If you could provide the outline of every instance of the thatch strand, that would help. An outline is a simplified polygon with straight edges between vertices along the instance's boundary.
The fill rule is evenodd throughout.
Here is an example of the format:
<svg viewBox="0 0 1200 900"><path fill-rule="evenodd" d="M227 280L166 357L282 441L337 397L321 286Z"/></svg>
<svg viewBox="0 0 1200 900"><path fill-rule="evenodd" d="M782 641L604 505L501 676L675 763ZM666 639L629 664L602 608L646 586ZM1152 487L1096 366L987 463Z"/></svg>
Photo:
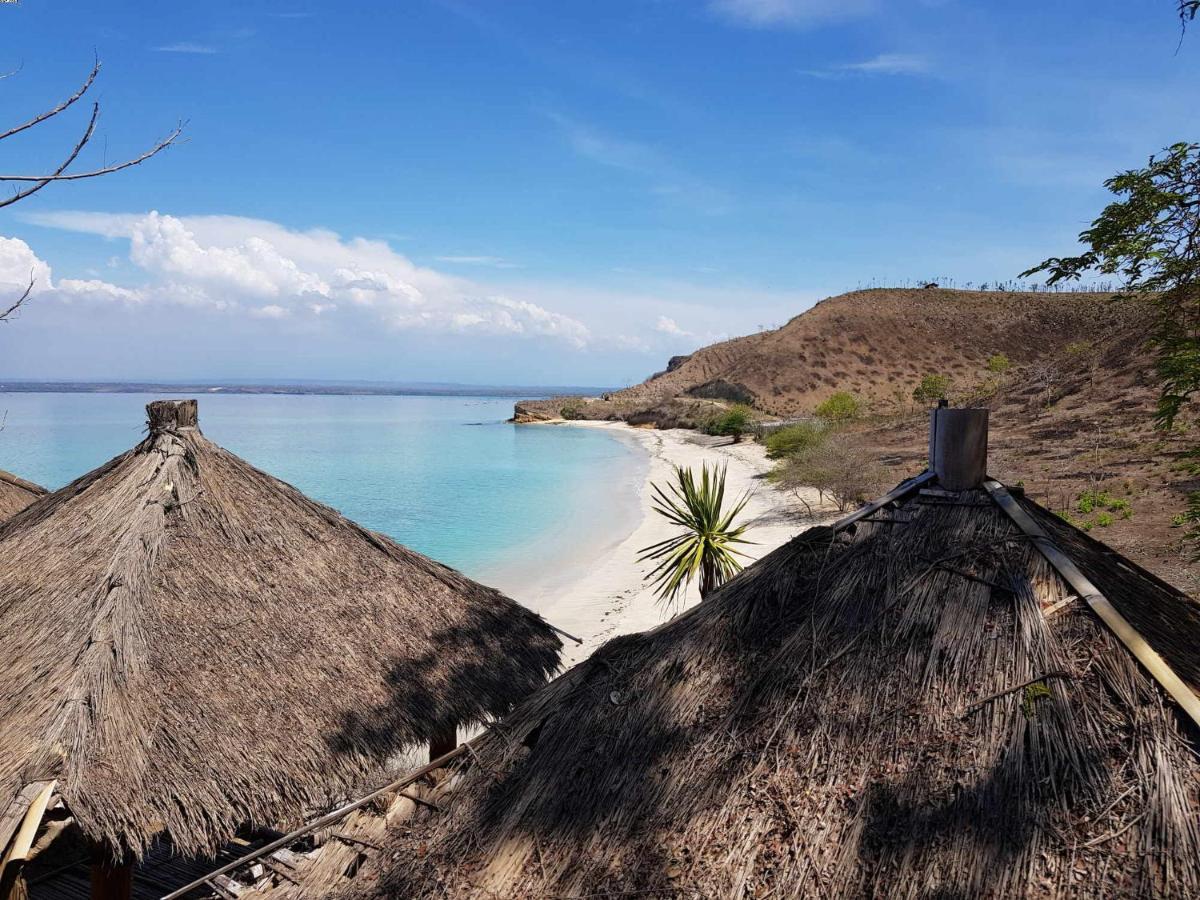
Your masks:
<svg viewBox="0 0 1200 900"><path fill-rule="evenodd" d="M351 894L385 897L701 896L706 897L1032 897L1195 896L1200 890L1200 768L1191 725L1087 605L1077 601L1044 556L981 491L967 491L952 503L930 504L911 496L858 522L853 534L813 528L748 569L693 610L652 633L617 638L520 705L459 764L458 787L434 799L448 811L399 832ZM1131 622L1178 628L1167 641L1146 635L1186 678L1197 670L1196 603L1081 541L1066 541L1080 566ZM1052 517L1026 500L1022 503L1040 521Z"/></svg>

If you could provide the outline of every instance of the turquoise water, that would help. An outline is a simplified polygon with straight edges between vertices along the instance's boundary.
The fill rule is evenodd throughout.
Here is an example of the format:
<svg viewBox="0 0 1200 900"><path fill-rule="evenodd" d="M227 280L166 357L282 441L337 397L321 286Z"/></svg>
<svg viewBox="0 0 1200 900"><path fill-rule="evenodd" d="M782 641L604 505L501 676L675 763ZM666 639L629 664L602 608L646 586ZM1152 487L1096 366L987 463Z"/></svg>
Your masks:
<svg viewBox="0 0 1200 900"><path fill-rule="evenodd" d="M636 485L647 464L636 447L603 431L582 428L508 425L513 399L457 397L395 397L236 395L201 396L200 426L205 436L357 521L478 578L501 571L545 569L584 544L612 539L636 509ZM144 434L144 407L154 396L131 394L0 394L0 409L8 412L0 436L0 467L55 489L134 445Z"/></svg>

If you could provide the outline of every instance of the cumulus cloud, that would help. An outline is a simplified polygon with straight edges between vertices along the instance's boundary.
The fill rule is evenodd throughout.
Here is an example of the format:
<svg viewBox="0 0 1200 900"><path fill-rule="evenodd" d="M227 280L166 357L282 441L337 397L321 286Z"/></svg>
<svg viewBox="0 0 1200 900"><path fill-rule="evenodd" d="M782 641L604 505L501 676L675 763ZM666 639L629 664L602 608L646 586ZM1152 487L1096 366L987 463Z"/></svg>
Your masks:
<svg viewBox="0 0 1200 900"><path fill-rule="evenodd" d="M660 333L677 337L691 337L692 333L680 327L675 320L669 317L660 315L657 319L655 326L655 330Z"/></svg>
<svg viewBox="0 0 1200 900"><path fill-rule="evenodd" d="M49 265L38 257L25 241L15 238L0 237L0 285L8 288L19 287L23 290L33 280L33 293L52 288L51 271Z"/></svg>
<svg viewBox="0 0 1200 900"><path fill-rule="evenodd" d="M709 7L715 12L736 23L753 27L788 26L808 26L830 21L853 18L873 12L877 7L876 0L710 0Z"/></svg>
<svg viewBox="0 0 1200 900"><path fill-rule="evenodd" d="M53 291L62 301L177 304L259 319L294 322L356 317L370 325L402 330L427 330L555 339L580 349L590 341L589 330L579 321L526 300L493 293L469 281L416 265L384 242L359 238L345 239L327 230L296 231L268 221L228 216L175 217L158 213L112 215L69 211L28 215L24 218L39 224L129 242L129 259L147 279L145 285L121 286L98 280L63 280ZM26 271L40 262L23 241L0 238L0 278L10 270ZM49 267L41 263L49 287Z"/></svg>

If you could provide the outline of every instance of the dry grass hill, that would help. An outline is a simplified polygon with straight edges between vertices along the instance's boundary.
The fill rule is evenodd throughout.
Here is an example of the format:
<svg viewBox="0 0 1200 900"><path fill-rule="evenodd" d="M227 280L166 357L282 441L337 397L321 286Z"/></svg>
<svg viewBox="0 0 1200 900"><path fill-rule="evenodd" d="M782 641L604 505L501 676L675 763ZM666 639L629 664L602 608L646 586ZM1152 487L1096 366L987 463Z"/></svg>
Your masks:
<svg viewBox="0 0 1200 900"><path fill-rule="evenodd" d="M949 376L952 403L972 402L992 408L992 473L1013 483L1023 482L1032 496L1091 525L1094 534L1185 589L1196 593L1200 582L1180 546L1180 531L1171 524L1197 483L1180 471L1181 456L1190 444L1179 434L1163 436L1152 427L1157 390L1148 340L1153 313L1145 302L1095 294L876 289L851 293L824 300L778 329L729 340L671 360L668 369L635 386L600 398L562 398L517 404L517 421L561 418L618 419L663 427L699 427L731 402L746 402L766 418L803 417L836 391L850 391L862 400L866 413L852 429L884 465L886 480L924 465L924 412L913 403L912 392L926 374ZM1081 494L1097 490L1128 501L1132 513L1108 517L1084 516L1078 509ZM989 370L988 359L1003 353L1012 364L1001 374Z"/></svg>

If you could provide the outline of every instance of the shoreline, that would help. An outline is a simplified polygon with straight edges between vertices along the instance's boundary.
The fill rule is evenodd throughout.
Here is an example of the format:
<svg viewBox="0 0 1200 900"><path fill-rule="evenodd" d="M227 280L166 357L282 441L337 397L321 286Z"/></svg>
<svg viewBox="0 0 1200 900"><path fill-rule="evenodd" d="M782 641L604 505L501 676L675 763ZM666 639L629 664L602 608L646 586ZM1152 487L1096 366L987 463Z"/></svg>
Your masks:
<svg viewBox="0 0 1200 900"><path fill-rule="evenodd" d="M575 421L546 423L536 426L603 429L640 447L648 461L641 482L634 485L636 515L607 540L600 536L566 559L554 559L554 570L530 574L527 567L490 572L488 581L522 604L540 613L553 625L583 640L580 646L566 640L563 655L564 668L583 660L608 639L653 628L700 601L697 586L694 582L680 601L668 607L658 600L644 577L654 566L637 560L642 548L674 536L679 530L652 509L652 483L665 484L673 475L673 465L697 467L702 463L727 464L726 497L734 498L749 490L751 494L741 520L749 525L745 538L755 543L740 546L747 566L810 526L836 518L836 510L818 505L815 489L803 496L817 514L815 519L803 518L804 505L799 499L772 486L764 477L771 466L762 445L749 441L737 444L684 429L644 429L616 422Z"/></svg>

